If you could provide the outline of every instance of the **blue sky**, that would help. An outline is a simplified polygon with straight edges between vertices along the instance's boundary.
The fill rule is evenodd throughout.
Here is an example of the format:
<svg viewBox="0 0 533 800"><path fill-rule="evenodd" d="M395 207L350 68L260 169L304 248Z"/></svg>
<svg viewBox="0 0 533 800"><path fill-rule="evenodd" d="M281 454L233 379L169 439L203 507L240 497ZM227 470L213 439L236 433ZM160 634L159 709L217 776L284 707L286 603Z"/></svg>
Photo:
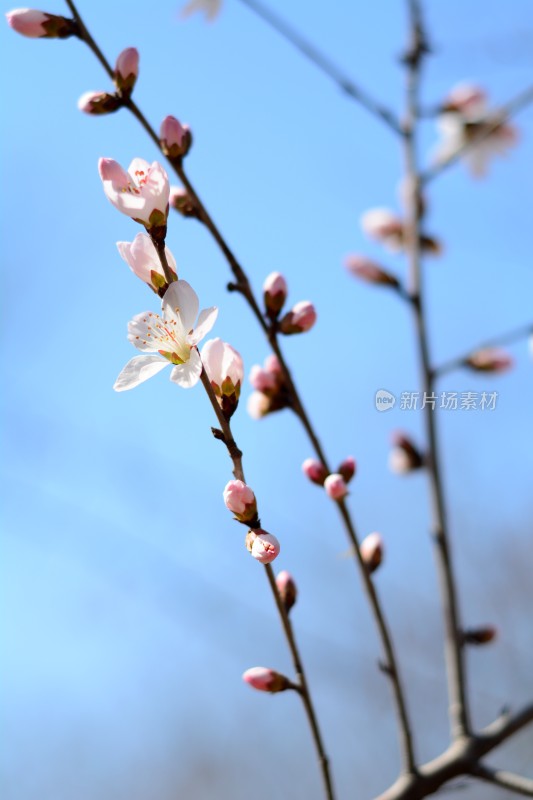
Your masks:
<svg viewBox="0 0 533 800"><path fill-rule="evenodd" d="M184 392L162 374L130 393L115 394L112 382L133 351L125 336L129 317L154 305L154 297L121 261L114 242L134 239L138 226L115 211L104 196L96 168L98 157L157 159L156 150L128 113L90 119L75 108L83 91L110 87L94 56L79 41L29 41L2 27L3 95L10 122L4 133L4 450L4 640L4 725L8 738L1 767L8 800L200 797L272 798L283 780L291 797L321 797L308 735L296 697L259 697L241 683L241 671L255 664L291 669L266 583L221 500L231 464L210 433L213 416L200 388ZM413 332L407 311L393 295L358 284L341 266L348 252L366 252L404 276L405 263L364 239L357 220L370 206L396 207L403 162L397 140L236 0L228 0L216 23L179 19L179 3L95 2L79 9L110 61L126 46L138 46L142 61L135 98L155 127L168 112L191 124L195 139L186 167L198 191L259 291L265 275L279 269L289 280L290 302L313 299L320 319L308 335L286 339L285 352L332 463L352 453L360 463L350 502L361 534L379 529L387 541L387 559L377 580L398 641L423 757L431 757L446 740L446 719L440 621L430 544L425 476L400 480L386 470L390 430L401 427L420 437L422 421L415 412L376 413L373 393L383 387L397 394L418 389ZM258 496L263 522L283 543L278 565L294 573L301 592L294 616L342 797L357 783L365 794L382 789L396 775L397 755L390 699L382 676L374 669L379 648L334 508L300 473L300 463L312 453L302 431L287 411L256 422L247 418L244 401L233 421L249 481ZM441 413L439 426L465 620L470 624L493 622L503 629L498 643L471 656L473 699L478 723L488 722L505 702L526 699L531 647L530 549L533 370L524 341L511 348L517 368L504 376L450 375L442 389L499 392L496 411ZM516 117L522 141L507 157L493 162L488 180L474 182L459 164L430 187L428 229L444 240L445 253L425 264L432 350L437 361L533 319L532 204L533 109ZM423 98L431 106L461 79L480 81L497 105L531 83L533 12L527 1L425 2L434 51L424 75ZM404 80L397 59L405 40L404 4L280 4L275 7L376 96L401 113ZM269 351L241 298L224 292L229 268L202 227L174 216L167 236L181 275L196 288L202 306L219 305L216 334L239 348L248 369ZM532 771L524 737L509 755L508 767ZM266 741L275 772L257 762L249 741ZM433 120L422 131L421 152L428 159L437 137Z"/></svg>

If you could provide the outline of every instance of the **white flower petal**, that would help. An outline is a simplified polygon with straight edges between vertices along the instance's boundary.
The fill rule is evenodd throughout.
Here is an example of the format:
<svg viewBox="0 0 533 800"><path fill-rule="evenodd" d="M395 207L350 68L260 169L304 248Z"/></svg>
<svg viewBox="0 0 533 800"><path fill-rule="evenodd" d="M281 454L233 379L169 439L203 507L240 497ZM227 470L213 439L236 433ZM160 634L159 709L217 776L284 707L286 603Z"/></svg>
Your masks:
<svg viewBox="0 0 533 800"><path fill-rule="evenodd" d="M167 360L159 356L136 356L127 363L119 375L114 385L114 390L119 392L132 389L156 374L169 364Z"/></svg>
<svg viewBox="0 0 533 800"><path fill-rule="evenodd" d="M187 338L188 343L191 345L195 345L204 338L204 337L212 328L218 316L218 307L210 307L212 308L202 310L198 318L198 323L191 334Z"/></svg>
<svg viewBox="0 0 533 800"><path fill-rule="evenodd" d="M190 388L197 383L202 371L202 363L199 355L196 349L191 349L189 361L184 364L177 366L173 368L170 376L170 380L178 384L184 388Z"/></svg>
<svg viewBox="0 0 533 800"><path fill-rule="evenodd" d="M128 324L128 340L138 349L142 352L156 352L162 349L166 349L170 351L174 349L171 345L163 347L161 341L160 333L158 329L161 319L159 315L152 312L147 311L133 317Z"/></svg>
<svg viewBox="0 0 533 800"><path fill-rule="evenodd" d="M199 304L198 298L195 292L189 284L183 280L179 280L172 283L166 293L163 299L162 306L164 316L180 321L186 334L192 330L198 314Z"/></svg>

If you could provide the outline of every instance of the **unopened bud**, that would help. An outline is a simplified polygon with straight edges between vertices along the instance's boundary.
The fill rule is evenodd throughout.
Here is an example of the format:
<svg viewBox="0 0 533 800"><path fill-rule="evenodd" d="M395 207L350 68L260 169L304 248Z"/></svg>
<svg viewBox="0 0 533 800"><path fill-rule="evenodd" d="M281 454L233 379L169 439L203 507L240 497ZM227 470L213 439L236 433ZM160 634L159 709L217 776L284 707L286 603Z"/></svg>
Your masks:
<svg viewBox="0 0 533 800"><path fill-rule="evenodd" d="M287 282L282 274L278 272L272 272L266 279L263 285L264 300L267 313L273 319L277 318L286 300L288 292Z"/></svg>
<svg viewBox="0 0 533 800"><path fill-rule="evenodd" d="M250 370L249 379L252 387L258 391L265 393L274 392L278 384L277 377L268 371L258 365L254 365Z"/></svg>
<svg viewBox="0 0 533 800"><path fill-rule="evenodd" d="M275 693L283 691L290 688L290 681L283 675L271 669L263 667L255 667L249 669L244 672L242 678L247 683L253 688L260 691Z"/></svg>
<svg viewBox="0 0 533 800"><path fill-rule="evenodd" d="M160 134L160 142L163 153L171 158L176 158L185 156L188 152L192 143L192 135L188 126L180 123L178 119L170 115L165 117L161 125Z"/></svg>
<svg viewBox="0 0 533 800"><path fill-rule="evenodd" d="M279 326L280 331L286 335L306 332L311 329L316 321L317 315L314 305L308 301L299 301L282 319Z"/></svg>
<svg viewBox="0 0 533 800"><path fill-rule="evenodd" d="M79 29L77 24L74 20L60 16L51 14L37 10L21 8L10 11L6 15L9 26L14 30L22 35L32 38L67 38L74 35L79 35Z"/></svg>
<svg viewBox="0 0 533 800"><path fill-rule="evenodd" d="M375 532L368 535L363 541L360 546L360 552L362 560L370 574L374 572L379 566L382 563L384 551L384 546L382 538L380 534Z"/></svg>
<svg viewBox="0 0 533 800"><path fill-rule="evenodd" d="M254 493L250 487L240 480L232 480L227 483L223 493L223 496L226 507L231 511L239 522L250 523L257 519L257 508L256 499Z"/></svg>
<svg viewBox="0 0 533 800"><path fill-rule="evenodd" d="M487 105L487 96L485 91L478 85L462 83L454 87L443 103L441 108L441 112L454 112L462 114L468 120L477 120L485 114Z"/></svg>
<svg viewBox="0 0 533 800"><path fill-rule="evenodd" d="M337 471L343 478L346 483L349 483L355 474L357 465L355 459L351 456L347 456L341 463Z"/></svg>
<svg viewBox="0 0 533 800"><path fill-rule="evenodd" d="M128 96L132 91L137 79L139 70L139 54L137 48L131 47L123 50L119 55L116 62L114 74L114 81L117 89Z"/></svg>
<svg viewBox="0 0 533 800"><path fill-rule="evenodd" d="M220 407L226 419L229 420L237 408L244 376L244 370L242 358L238 352L230 345L219 338L216 338L205 343L201 351L201 359Z"/></svg>
<svg viewBox="0 0 533 800"><path fill-rule="evenodd" d="M388 464L391 471L397 474L405 474L423 466L424 460L420 452L406 435L398 431L392 434L392 440L393 446L390 452Z"/></svg>
<svg viewBox="0 0 533 800"><path fill-rule="evenodd" d="M493 626L487 626L476 629L467 630L463 632L463 640L466 644L479 645L487 644L494 640L497 636L498 630Z"/></svg>
<svg viewBox="0 0 533 800"><path fill-rule="evenodd" d="M340 500L348 494L348 490L344 478L339 473L333 473L328 475L324 482L324 487L329 497L335 500Z"/></svg>
<svg viewBox="0 0 533 800"><path fill-rule="evenodd" d="M278 358L275 354L271 354L265 359L264 364L264 369L272 374L281 375L283 374L283 370L280 362Z"/></svg>
<svg viewBox="0 0 533 800"><path fill-rule="evenodd" d="M249 530L245 539L245 543L248 550L255 559L264 564L271 563L279 555L280 549L280 544L276 537L261 529Z"/></svg>
<svg viewBox="0 0 533 800"><path fill-rule="evenodd" d="M120 108L121 103L119 99L116 95L107 93L102 91L88 91L81 96L78 101L78 108L85 113L93 115L101 115L111 113Z"/></svg>
<svg viewBox="0 0 533 800"><path fill-rule="evenodd" d="M279 594L286 611L289 612L291 608L295 605L297 597L297 588L294 579L288 571L284 570L279 573L276 578L276 583Z"/></svg>
<svg viewBox="0 0 533 800"><path fill-rule="evenodd" d="M312 482L322 486L328 476L328 472L324 465L321 462L314 458L307 458L302 464L302 470L304 473Z"/></svg>
<svg viewBox="0 0 533 800"><path fill-rule="evenodd" d="M513 359L505 350L498 348L485 348L472 353L466 360L466 365L475 370L483 372L495 372L493 373L503 372L511 368L514 363Z"/></svg>
<svg viewBox="0 0 533 800"><path fill-rule="evenodd" d="M375 240L381 242L391 250L394 251L400 250L404 239L403 222L398 216L389 210L384 208L376 208L369 210L362 215L361 220L361 227L366 235Z"/></svg>
<svg viewBox="0 0 533 800"><path fill-rule="evenodd" d="M354 254L347 257L345 263L347 270L355 276L364 281L375 284L379 284L395 288L399 288L399 282L397 278L385 270L375 262L363 256Z"/></svg>
<svg viewBox="0 0 533 800"><path fill-rule="evenodd" d="M169 200L170 206L180 213L183 217L192 217L200 219L200 214L196 205L186 190L180 187L175 186L171 186Z"/></svg>
<svg viewBox="0 0 533 800"><path fill-rule="evenodd" d="M271 405L270 398L261 391L254 391L249 397L247 403L247 411L252 419L259 419L269 413L271 409Z"/></svg>

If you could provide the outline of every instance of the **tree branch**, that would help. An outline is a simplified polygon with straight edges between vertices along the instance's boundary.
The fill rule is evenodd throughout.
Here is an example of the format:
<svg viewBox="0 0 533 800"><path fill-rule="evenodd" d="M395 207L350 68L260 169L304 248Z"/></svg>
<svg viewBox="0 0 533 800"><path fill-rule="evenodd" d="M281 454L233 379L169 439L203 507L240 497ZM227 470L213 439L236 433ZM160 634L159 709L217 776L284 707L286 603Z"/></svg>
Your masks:
<svg viewBox="0 0 533 800"><path fill-rule="evenodd" d="M478 764L471 771L472 775L494 785L497 785L510 791L529 797L533 797L533 779L532 779L504 771L495 769L484 765Z"/></svg>

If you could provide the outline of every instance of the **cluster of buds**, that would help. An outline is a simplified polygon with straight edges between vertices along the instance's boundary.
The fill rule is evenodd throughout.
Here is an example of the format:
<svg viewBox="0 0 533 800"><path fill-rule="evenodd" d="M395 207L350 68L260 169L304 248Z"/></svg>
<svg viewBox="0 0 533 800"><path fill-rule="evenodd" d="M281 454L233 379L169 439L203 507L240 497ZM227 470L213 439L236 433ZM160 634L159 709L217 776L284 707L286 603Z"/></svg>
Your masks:
<svg viewBox="0 0 533 800"><path fill-rule="evenodd" d="M404 221L393 212L385 208L374 208L364 213L361 218L361 226L364 233L370 238L380 243L391 252L400 252L404 250L408 239L408 235ZM437 238L421 233L420 238L420 247L426 254L437 255L442 254L442 244Z"/></svg>
<svg viewBox="0 0 533 800"><path fill-rule="evenodd" d="M465 366L476 371L481 372L499 373L507 371L513 367L514 361L511 355L501 348L492 347L481 349L471 354L465 361Z"/></svg>
<svg viewBox="0 0 533 800"><path fill-rule="evenodd" d="M394 431L391 436L392 446L389 455L388 465L390 470L394 473L401 475L406 474L420 468L424 465L424 457L413 443L412 440L401 431Z"/></svg>
<svg viewBox="0 0 533 800"><path fill-rule="evenodd" d="M329 497L334 500L342 500L348 493L348 484L354 476L356 471L356 460L351 456L349 456L341 462L336 473L329 473L325 466L318 460L314 458L309 458L304 461L302 465L302 470L311 482L324 487Z"/></svg>
<svg viewBox="0 0 533 800"><path fill-rule="evenodd" d="M470 84L460 84L453 88L439 109L438 126L442 138L435 153L437 163L444 163L453 157L465 147L464 159L473 177L481 177L486 174L489 161L496 155L505 155L509 149L515 145L518 139L517 129L505 120L500 111L489 109L485 91L478 86Z"/></svg>
<svg viewBox="0 0 533 800"><path fill-rule="evenodd" d="M383 560L384 554L384 544L382 536L377 532L373 532L364 539L360 545L360 553L364 566L370 575L379 567Z"/></svg>
<svg viewBox="0 0 533 800"><path fill-rule="evenodd" d="M114 93L102 91L89 91L83 94L78 101L78 108L85 113L92 115L101 115L111 113L119 109L130 96L137 80L139 69L139 54L136 48L131 47L123 50L118 56L113 75L113 79L116 89Z"/></svg>
<svg viewBox="0 0 533 800"><path fill-rule="evenodd" d="M276 355L272 354L265 359L263 367L256 365L251 368L249 379L254 390L248 400L247 408L251 418L258 419L268 414L290 406L290 392L280 362Z"/></svg>
<svg viewBox="0 0 533 800"><path fill-rule="evenodd" d="M280 551L280 544L276 537L261 528L258 515L257 504L254 492L247 484L237 479L229 481L224 490L223 497L225 505L234 514L234 519L250 528L246 534L245 543L247 549L254 558L261 563L268 564L276 559Z"/></svg>
<svg viewBox="0 0 533 800"><path fill-rule="evenodd" d="M315 324L317 316L314 306L310 301L300 301L279 320L279 316L287 299L288 291L287 283L283 275L278 272L273 272L267 276L263 286L263 294L266 314L277 331L287 335L306 332Z"/></svg>
<svg viewBox="0 0 533 800"><path fill-rule="evenodd" d="M205 343L201 351L201 359L219 405L226 419L229 420L237 409L244 375L244 367L242 357L231 345L217 338Z"/></svg>

